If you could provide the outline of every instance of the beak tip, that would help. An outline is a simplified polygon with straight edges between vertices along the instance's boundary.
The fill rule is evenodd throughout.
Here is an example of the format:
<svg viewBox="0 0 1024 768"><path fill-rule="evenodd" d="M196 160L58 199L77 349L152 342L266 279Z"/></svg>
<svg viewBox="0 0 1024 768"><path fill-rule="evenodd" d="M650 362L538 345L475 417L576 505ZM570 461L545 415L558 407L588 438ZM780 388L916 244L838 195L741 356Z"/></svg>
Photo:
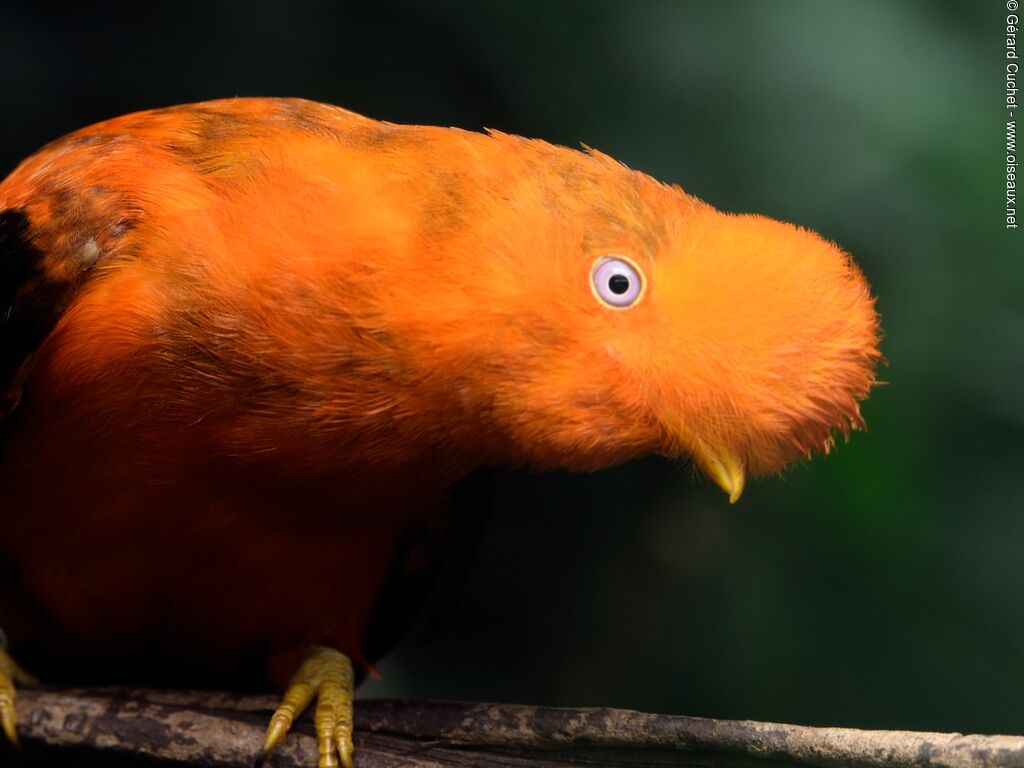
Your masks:
<svg viewBox="0 0 1024 768"><path fill-rule="evenodd" d="M711 450L705 445L701 445L699 450L695 451L697 462L703 468L705 472L726 494L730 504L735 504L741 496L745 487L745 473L741 460L731 452L726 450Z"/></svg>
<svg viewBox="0 0 1024 768"><path fill-rule="evenodd" d="M726 494L730 505L735 504L741 497L745 488L745 475L742 469L736 466L733 466L714 479Z"/></svg>

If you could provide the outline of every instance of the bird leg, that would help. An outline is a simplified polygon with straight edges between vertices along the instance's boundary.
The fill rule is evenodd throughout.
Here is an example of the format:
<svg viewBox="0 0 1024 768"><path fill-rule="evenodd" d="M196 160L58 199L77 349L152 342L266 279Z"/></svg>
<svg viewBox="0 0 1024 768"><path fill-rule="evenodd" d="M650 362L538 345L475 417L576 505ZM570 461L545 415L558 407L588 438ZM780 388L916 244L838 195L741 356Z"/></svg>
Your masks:
<svg viewBox="0 0 1024 768"><path fill-rule="evenodd" d="M0 630L0 727L7 738L12 744L17 745L18 741L16 728L15 685L29 686L38 684L38 680L33 676L22 669L11 657L6 650L2 630Z"/></svg>
<svg viewBox="0 0 1024 768"><path fill-rule="evenodd" d="M263 764L295 720L316 696L315 723L319 756L318 768L337 768L339 764L345 768L352 768L354 675L352 664L348 657L336 650L315 644L308 649L299 667L290 680L281 703L272 717L263 746L256 765Z"/></svg>

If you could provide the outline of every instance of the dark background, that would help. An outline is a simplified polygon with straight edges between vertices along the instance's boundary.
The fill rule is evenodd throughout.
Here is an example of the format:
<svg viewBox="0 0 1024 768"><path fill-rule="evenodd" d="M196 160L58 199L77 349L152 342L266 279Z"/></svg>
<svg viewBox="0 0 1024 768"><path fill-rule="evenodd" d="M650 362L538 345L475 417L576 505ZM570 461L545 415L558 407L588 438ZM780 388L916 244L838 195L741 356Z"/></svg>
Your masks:
<svg viewBox="0 0 1024 768"><path fill-rule="evenodd" d="M46 141L91 122L133 110L232 95L292 95L327 101L390 121L495 128L572 145L582 141L730 211L755 211L815 228L853 252L877 291L890 366L864 410L870 429L833 454L752 484L737 506L683 468L654 460L591 476L507 474L454 627L427 646L413 636L381 665L385 681L366 684L361 695L474 698L556 705L607 705L673 713L853 726L1024 733L1024 490L1020 483L1024 445L1024 239L1004 229L1003 3L999 2L539 2L134 3L107 10L93 3L4 3L0 8L0 175Z"/></svg>

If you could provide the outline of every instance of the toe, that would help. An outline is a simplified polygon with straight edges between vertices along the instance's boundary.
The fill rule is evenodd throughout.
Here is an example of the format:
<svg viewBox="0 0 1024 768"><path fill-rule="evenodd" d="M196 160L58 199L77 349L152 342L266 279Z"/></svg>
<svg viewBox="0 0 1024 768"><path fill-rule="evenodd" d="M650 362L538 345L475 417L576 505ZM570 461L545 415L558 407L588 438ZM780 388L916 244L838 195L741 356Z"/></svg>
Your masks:
<svg viewBox="0 0 1024 768"><path fill-rule="evenodd" d="M295 718L299 716L309 704L315 692L315 686L305 681L294 681L288 688L280 704L271 718L262 748L256 761L256 765L262 765L269 757L277 745L289 730Z"/></svg>
<svg viewBox="0 0 1024 768"><path fill-rule="evenodd" d="M335 680L328 680L322 684L319 694L316 715L316 726L320 768L336 768L339 764L345 768L351 768L353 747L352 738L352 700L351 689Z"/></svg>
<svg viewBox="0 0 1024 768"><path fill-rule="evenodd" d="M0 689L0 727L9 742L16 746L19 744L17 735L16 724L16 713L14 705L13 688L8 689Z"/></svg>
<svg viewBox="0 0 1024 768"><path fill-rule="evenodd" d="M320 768L352 768L354 675L351 662L345 655L333 649L322 646L312 646L290 681L282 702L273 715L256 765L262 765L315 694L317 700L315 719Z"/></svg>
<svg viewBox="0 0 1024 768"><path fill-rule="evenodd" d="M39 683L34 677L23 670L16 664L4 648L0 647L0 729L9 742L17 746L18 742L16 725L17 721L15 705L15 684L28 686Z"/></svg>

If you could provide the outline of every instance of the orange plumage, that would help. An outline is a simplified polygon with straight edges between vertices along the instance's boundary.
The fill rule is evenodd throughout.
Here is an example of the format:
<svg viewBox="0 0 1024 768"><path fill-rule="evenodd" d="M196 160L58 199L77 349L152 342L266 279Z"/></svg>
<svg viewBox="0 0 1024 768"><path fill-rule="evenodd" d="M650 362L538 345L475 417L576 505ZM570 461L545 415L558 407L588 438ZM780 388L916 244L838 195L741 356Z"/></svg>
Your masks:
<svg viewBox="0 0 1024 768"><path fill-rule="evenodd" d="M22 164L0 187L0 210L7 213L6 249L31 264L10 284L4 345L9 411L0 469L0 546L49 620L87 647L107 649L142 642L176 655L218 663L241 654L269 659L287 676L301 647L329 644L362 663L366 624L404 532L430 515L443 514L450 485L477 467L502 464L593 470L646 454L690 455L735 497L746 473L769 473L861 424L858 405L873 384L879 326L867 284L845 253L809 231L758 216L728 215L594 151L580 152L514 136L377 122L334 107L296 100L238 99L133 114L93 126L51 144ZM638 301L623 310L607 305L593 287L595 263L621 256L643 283Z"/></svg>

